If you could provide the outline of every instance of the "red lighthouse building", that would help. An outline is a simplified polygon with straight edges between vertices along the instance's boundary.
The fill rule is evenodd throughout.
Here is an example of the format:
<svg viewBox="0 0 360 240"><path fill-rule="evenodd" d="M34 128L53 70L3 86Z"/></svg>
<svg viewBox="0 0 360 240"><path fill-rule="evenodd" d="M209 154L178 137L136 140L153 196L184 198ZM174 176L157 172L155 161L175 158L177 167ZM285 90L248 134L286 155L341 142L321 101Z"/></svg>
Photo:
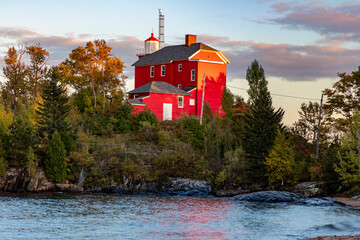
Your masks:
<svg viewBox="0 0 360 240"><path fill-rule="evenodd" d="M221 110L221 98L223 91L226 86L226 67L229 62L221 52L202 43L196 43L196 35L186 35L185 40L185 44L165 47L160 49L159 41L152 34L150 38L145 41L145 54L138 55L139 59L131 66L135 66L135 89L129 92L129 103L134 106L136 111L140 111L147 108L156 114L159 120L175 120L184 113L200 116L203 95L204 75L205 77L205 82L204 101L208 103L214 113Z"/></svg>

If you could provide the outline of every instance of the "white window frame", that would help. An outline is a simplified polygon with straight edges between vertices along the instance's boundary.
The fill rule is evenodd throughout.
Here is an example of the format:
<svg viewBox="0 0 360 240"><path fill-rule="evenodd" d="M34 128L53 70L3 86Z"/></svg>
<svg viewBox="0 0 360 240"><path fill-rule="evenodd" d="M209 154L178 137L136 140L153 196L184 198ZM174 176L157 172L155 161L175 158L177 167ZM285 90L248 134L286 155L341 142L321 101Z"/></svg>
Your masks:
<svg viewBox="0 0 360 240"><path fill-rule="evenodd" d="M178 67L178 72L182 72L182 64L179 64Z"/></svg>
<svg viewBox="0 0 360 240"><path fill-rule="evenodd" d="M191 106L195 106L195 99L190 99L189 102L190 107Z"/></svg>
<svg viewBox="0 0 360 240"><path fill-rule="evenodd" d="M181 89L182 85L180 84L178 84L178 88Z"/></svg>
<svg viewBox="0 0 360 240"><path fill-rule="evenodd" d="M154 66L150 66L150 77L154 77L155 67Z"/></svg>
<svg viewBox="0 0 360 240"><path fill-rule="evenodd" d="M134 94L134 98L135 100L138 96L138 94Z"/></svg>
<svg viewBox="0 0 360 240"><path fill-rule="evenodd" d="M165 76L165 65L161 65L161 76Z"/></svg>
<svg viewBox="0 0 360 240"><path fill-rule="evenodd" d="M192 69L191 72L191 81L195 81L196 76L195 73L195 69Z"/></svg>
<svg viewBox="0 0 360 240"><path fill-rule="evenodd" d="M178 108L183 108L184 106L184 97L182 96L178 96ZM181 102L181 106L180 103L180 101ZM180 100L181 98L181 101Z"/></svg>

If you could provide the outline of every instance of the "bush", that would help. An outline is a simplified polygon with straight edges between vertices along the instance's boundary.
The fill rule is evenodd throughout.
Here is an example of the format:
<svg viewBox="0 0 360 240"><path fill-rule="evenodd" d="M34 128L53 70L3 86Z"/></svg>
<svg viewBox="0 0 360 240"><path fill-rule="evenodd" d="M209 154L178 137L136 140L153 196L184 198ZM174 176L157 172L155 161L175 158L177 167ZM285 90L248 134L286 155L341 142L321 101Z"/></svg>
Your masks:
<svg viewBox="0 0 360 240"><path fill-rule="evenodd" d="M196 179L203 178L205 174L202 158L199 157L197 153L193 150L191 146L187 144L182 143L176 146L176 150L172 150L168 149L164 150L158 158L154 162L154 171L155 179L161 181L166 181L170 177L178 177L191 178Z"/></svg>
<svg viewBox="0 0 360 240"><path fill-rule="evenodd" d="M132 114L133 108L131 105L127 104L124 104L119 106L114 116L117 121L115 127L116 131L119 133L124 133L129 132L131 131L132 123Z"/></svg>
<svg viewBox="0 0 360 240"><path fill-rule="evenodd" d="M199 149L199 150L203 149L204 139L204 125L200 125L200 124L199 120L190 118L183 120L180 125L183 130L179 132L179 138L183 141L187 143L190 143L195 149Z"/></svg>
<svg viewBox="0 0 360 240"><path fill-rule="evenodd" d="M225 163L221 171L217 175L215 179L215 188L220 189L233 188L239 186L246 179L247 165L245 154L242 148L239 147L233 151L229 151L225 153L224 160Z"/></svg>
<svg viewBox="0 0 360 240"><path fill-rule="evenodd" d="M159 122L156 115L149 110L144 110L136 114L133 118L133 129L137 131L140 129L141 129L141 122L147 122L151 125L153 126L157 124Z"/></svg>

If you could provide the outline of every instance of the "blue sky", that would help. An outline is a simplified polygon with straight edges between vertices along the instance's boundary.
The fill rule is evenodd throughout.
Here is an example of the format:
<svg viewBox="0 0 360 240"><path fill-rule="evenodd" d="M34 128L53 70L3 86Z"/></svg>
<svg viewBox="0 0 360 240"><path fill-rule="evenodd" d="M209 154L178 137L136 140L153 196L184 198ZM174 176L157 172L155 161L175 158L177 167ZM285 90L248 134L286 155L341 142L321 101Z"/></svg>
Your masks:
<svg viewBox="0 0 360 240"><path fill-rule="evenodd" d="M299 1L261 0L223 1L203 0L163 1L159 0L149 1L142 0L134 1L107 0L101 1L84 0L40 1L19 0L17 1L2 1L0 12L0 66L3 65L3 56L7 48L21 42L32 44L39 42L50 51L49 64L57 64L65 59L73 48L95 39L105 39L113 49L113 54L122 59L126 65L125 74L129 76L127 90L133 89L133 79L134 69L130 66L136 59L136 49L143 47L143 42L153 30L156 36L158 32L158 8L160 8L165 16L165 40L168 45L183 44L185 34L189 33L198 35L198 40L220 50L232 62L228 66L227 80L230 87L248 88L245 78L246 69L255 57L264 67L271 93L311 98L320 98L321 92L325 88L330 88L337 79L337 72L350 72L356 70L360 63L360 1L317 1L307 0ZM297 112L302 102L308 102L308 99L293 99L273 95L274 107L284 107L286 112L284 122L289 125L298 118ZM235 88L229 89L247 99L246 91Z"/></svg>

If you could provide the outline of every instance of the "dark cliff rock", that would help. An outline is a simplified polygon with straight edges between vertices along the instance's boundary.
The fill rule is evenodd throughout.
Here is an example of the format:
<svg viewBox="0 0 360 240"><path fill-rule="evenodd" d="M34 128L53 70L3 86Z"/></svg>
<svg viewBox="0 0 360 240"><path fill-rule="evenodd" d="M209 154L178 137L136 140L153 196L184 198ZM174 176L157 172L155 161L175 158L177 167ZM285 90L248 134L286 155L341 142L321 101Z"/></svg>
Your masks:
<svg viewBox="0 0 360 240"><path fill-rule="evenodd" d="M0 178L0 192L74 192L76 188L76 184L62 183L55 183L47 181L46 178L45 173L42 168L35 168L35 175L31 177L26 169L18 167L12 167L7 170L6 175Z"/></svg>
<svg viewBox="0 0 360 240"><path fill-rule="evenodd" d="M212 190L210 182L206 181L194 180L190 179L178 178L171 179L167 182L161 185L154 182L134 181L124 176L123 175L121 184L116 186L110 186L96 187L88 188L86 192L95 193L122 194L154 195L171 196L190 196L205 197L211 194Z"/></svg>

